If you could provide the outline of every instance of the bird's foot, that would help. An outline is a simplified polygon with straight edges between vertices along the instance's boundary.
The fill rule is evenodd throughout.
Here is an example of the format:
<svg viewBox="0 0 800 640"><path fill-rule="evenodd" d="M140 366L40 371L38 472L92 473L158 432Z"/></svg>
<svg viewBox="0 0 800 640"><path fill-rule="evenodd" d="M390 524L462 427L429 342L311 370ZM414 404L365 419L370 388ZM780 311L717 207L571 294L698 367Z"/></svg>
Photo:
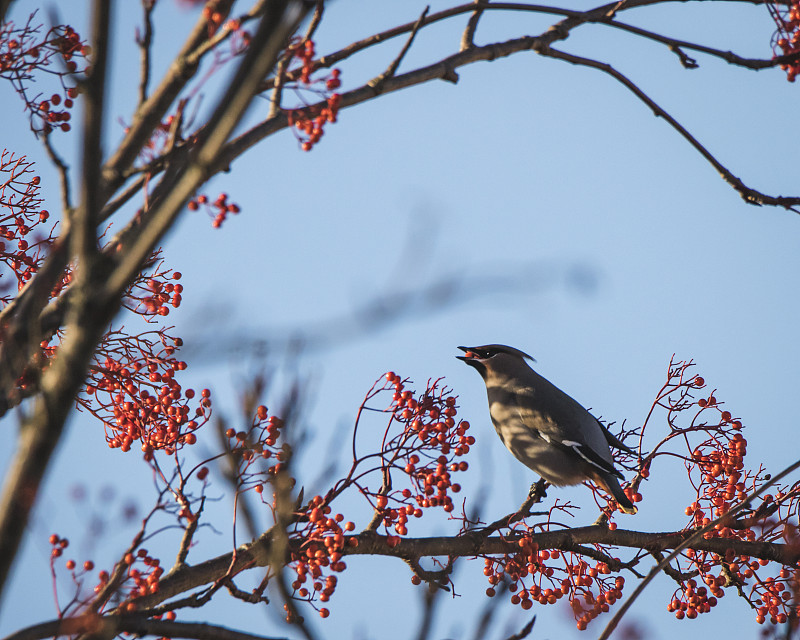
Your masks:
<svg viewBox="0 0 800 640"><path fill-rule="evenodd" d="M535 504L540 502L547 497L546 490L549 484L544 478L540 478L537 482L533 483L529 489L528 498L531 501L530 504Z"/></svg>

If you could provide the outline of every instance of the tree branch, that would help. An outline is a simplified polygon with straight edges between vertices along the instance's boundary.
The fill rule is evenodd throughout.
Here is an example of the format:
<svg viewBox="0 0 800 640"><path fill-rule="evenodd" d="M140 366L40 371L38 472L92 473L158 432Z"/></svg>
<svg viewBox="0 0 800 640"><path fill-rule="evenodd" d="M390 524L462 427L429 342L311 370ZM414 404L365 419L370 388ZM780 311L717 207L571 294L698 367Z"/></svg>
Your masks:
<svg viewBox="0 0 800 640"><path fill-rule="evenodd" d="M489 3L489 0L474 0L473 3L475 7L468 20L468 22L462 35L460 46L460 51L463 51L473 46L474 46L474 38L477 27L484 10Z"/></svg>
<svg viewBox="0 0 800 640"><path fill-rule="evenodd" d="M113 637L121 633L126 633L138 636L161 636L171 638L184 638L196 640L279 640L279 638L256 635L220 626L202 623L182 622L149 619L141 615L131 614L108 616L101 616L93 614L51 621L26 628L8 636L3 640L38 640L49 637L66 636L74 636L80 634L89 634L86 640L97 637Z"/></svg>
<svg viewBox="0 0 800 640"><path fill-rule="evenodd" d="M416 538L394 538L390 547L387 537L369 532L346 537L342 555L376 555L407 560L417 560L422 557L445 556L463 557L517 553L519 536L509 535L477 539L472 535L447 536ZM213 582L225 575L234 575L250 567L269 566L274 533L271 529L251 543L237 547L235 554L227 553L199 564L179 568L161 579L157 593L137 599L137 606L143 611L178 595ZM532 534L531 539L541 549L556 549L580 553L578 545L600 544L652 551L664 551L678 548L695 535L696 530L650 533L618 529L613 530L597 525ZM800 560L800 549L797 545L761 542L750 542L729 538L711 538L694 540L690 548L724 555L729 548L737 555L744 555L773 561L790 566Z"/></svg>
<svg viewBox="0 0 800 640"><path fill-rule="evenodd" d="M577 65L596 69L609 75L619 82L633 93L636 97L650 108L657 117L661 117L674 129L717 170L723 180L732 186L748 204L780 206L793 211L800 213L796 208L800 203L800 197L769 196L747 186L720 162L684 127L634 83L628 78L609 64L595 60L571 54L548 47L542 47L536 50L541 55L558 59Z"/></svg>

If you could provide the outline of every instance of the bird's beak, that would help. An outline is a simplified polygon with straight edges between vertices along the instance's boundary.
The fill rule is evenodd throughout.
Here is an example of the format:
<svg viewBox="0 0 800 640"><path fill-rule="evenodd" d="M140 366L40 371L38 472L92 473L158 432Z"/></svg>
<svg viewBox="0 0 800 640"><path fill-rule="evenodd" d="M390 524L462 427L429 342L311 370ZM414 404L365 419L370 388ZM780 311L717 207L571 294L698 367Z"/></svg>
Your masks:
<svg viewBox="0 0 800 640"><path fill-rule="evenodd" d="M455 357L461 360L468 364L474 363L480 359L480 357L477 353L473 352L471 348L461 346L456 347L466 353L462 356L460 355Z"/></svg>

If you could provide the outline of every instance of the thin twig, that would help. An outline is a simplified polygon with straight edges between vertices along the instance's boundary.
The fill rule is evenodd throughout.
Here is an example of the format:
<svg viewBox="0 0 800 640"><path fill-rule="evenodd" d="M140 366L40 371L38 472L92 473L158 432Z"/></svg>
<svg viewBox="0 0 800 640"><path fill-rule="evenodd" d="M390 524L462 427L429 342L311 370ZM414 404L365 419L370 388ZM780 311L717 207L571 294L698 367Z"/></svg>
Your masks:
<svg viewBox="0 0 800 640"><path fill-rule="evenodd" d="M150 57L153 32L152 15L155 5L155 0L142 0L143 12L143 34L136 39L140 49L140 76L138 104L137 108L139 108L146 102L148 95L148 87L150 79L151 69Z"/></svg>
<svg viewBox="0 0 800 640"><path fill-rule="evenodd" d="M513 634L506 639L509 640L522 640L527 637L528 637L533 628L536 621L536 615L517 633Z"/></svg>
<svg viewBox="0 0 800 640"><path fill-rule="evenodd" d="M61 191L61 198L62 208L65 218L68 218L73 207L71 196L71 190L69 178L69 167L63 160L60 155L52 145L51 134L43 133L42 138L44 147L48 156L58 172Z"/></svg>
<svg viewBox="0 0 800 640"><path fill-rule="evenodd" d="M134 161L151 137L175 99L196 74L202 57L193 55L202 44L208 40L208 19L201 14L183 46L160 83L147 100L135 113L133 120L127 130L124 138L112 156L103 167L103 178L109 192L115 191L121 184L124 179L124 173ZM234 0L217 0L216 9L221 12L228 12Z"/></svg>
<svg viewBox="0 0 800 640"><path fill-rule="evenodd" d="M474 0L475 9L471 14L462 36L460 47L460 52L474 46L474 38L478 23L482 15L484 10L489 3L489 0Z"/></svg>
<svg viewBox="0 0 800 640"><path fill-rule="evenodd" d="M270 99L270 106L267 118L270 119L276 117L279 113L281 108L283 91L285 80L287 70L291 60L291 55L287 51L280 59L276 68L275 74L274 85Z"/></svg>
<svg viewBox="0 0 800 640"><path fill-rule="evenodd" d="M367 85L374 89L376 93L380 93L383 85L388 78L393 78L401 62L410 48L429 11L430 7L426 6L412 29L410 34L405 44L396 58L392 61L387 69L381 74L369 81Z"/></svg>
<svg viewBox="0 0 800 640"><path fill-rule="evenodd" d="M316 0L316 5L303 38L304 42L306 40L312 39L320 24L324 13L325 4L325 0Z"/></svg>
<svg viewBox="0 0 800 640"><path fill-rule="evenodd" d="M200 506L194 514L194 516L185 527L184 534L181 541L178 554L172 571L176 570L181 566L185 565L194 535L198 527L200 518L205 505L205 496L200 500Z"/></svg>

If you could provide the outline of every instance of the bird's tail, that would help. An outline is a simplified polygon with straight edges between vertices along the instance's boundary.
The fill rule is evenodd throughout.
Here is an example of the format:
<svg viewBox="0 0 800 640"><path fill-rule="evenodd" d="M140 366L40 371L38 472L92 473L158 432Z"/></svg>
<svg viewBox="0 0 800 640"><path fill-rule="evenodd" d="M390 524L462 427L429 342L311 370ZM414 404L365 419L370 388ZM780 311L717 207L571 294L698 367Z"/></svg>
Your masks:
<svg viewBox="0 0 800 640"><path fill-rule="evenodd" d="M624 513L631 514L637 514L637 508L624 492L617 479L610 474L597 472L593 479L604 489L613 496Z"/></svg>

